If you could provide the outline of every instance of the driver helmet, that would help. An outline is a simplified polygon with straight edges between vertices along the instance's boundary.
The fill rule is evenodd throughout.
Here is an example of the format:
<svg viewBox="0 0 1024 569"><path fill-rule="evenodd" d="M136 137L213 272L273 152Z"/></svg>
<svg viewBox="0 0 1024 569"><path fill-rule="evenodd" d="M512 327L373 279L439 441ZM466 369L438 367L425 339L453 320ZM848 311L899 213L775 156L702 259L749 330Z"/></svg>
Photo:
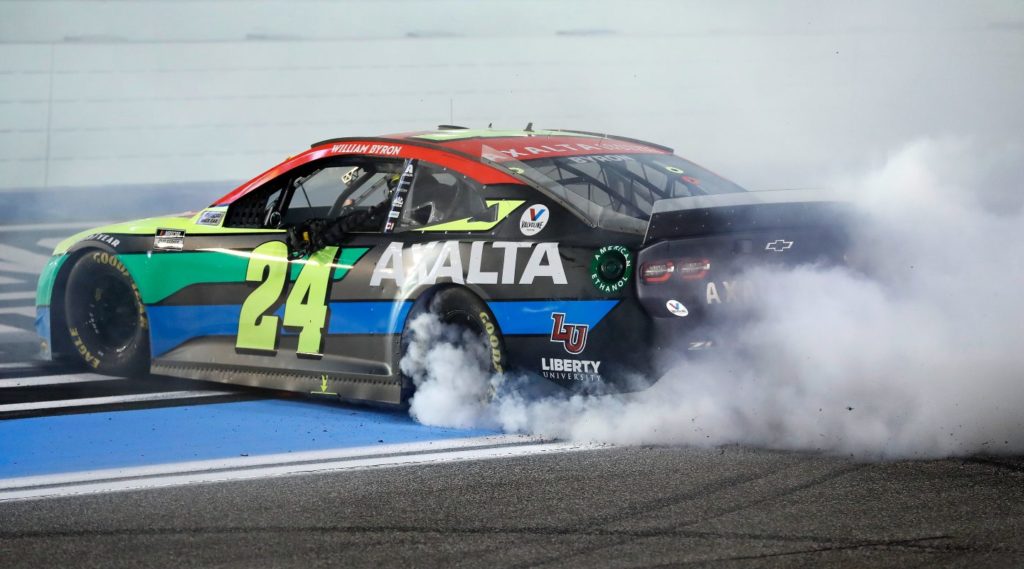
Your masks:
<svg viewBox="0 0 1024 569"><path fill-rule="evenodd" d="M390 175L387 179L388 192L391 196L397 188L399 184L401 177L401 172L395 172Z"/></svg>

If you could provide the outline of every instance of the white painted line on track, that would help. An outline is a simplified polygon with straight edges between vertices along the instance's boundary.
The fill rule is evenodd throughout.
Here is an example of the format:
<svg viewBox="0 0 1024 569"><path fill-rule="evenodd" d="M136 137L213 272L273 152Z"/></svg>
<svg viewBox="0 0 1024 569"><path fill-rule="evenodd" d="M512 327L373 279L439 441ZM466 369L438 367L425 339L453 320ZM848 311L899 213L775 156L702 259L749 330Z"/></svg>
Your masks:
<svg viewBox="0 0 1024 569"><path fill-rule="evenodd" d="M26 291L24 292L18 292L0 293L0 301L7 300L35 300L36 296L36 291Z"/></svg>
<svg viewBox="0 0 1024 569"><path fill-rule="evenodd" d="M7 325L3 324L0 324L0 334L15 334L22 335L29 334L31 331L21 328Z"/></svg>
<svg viewBox="0 0 1024 569"><path fill-rule="evenodd" d="M0 413L53 409L84 406L156 401L162 400L196 398L229 395L237 393L230 391L175 391L171 392L162 392L126 395L47 401L0 405Z"/></svg>
<svg viewBox="0 0 1024 569"><path fill-rule="evenodd" d="M73 374L39 376L19 378L0 379L0 389L7 388L30 387L50 385L56 385L121 380L126 380L126 378L107 376L89 373Z"/></svg>
<svg viewBox="0 0 1024 569"><path fill-rule="evenodd" d="M31 280L35 280L42 270L34 270L16 263L8 262L0 259L0 271L7 273L18 273L31 275Z"/></svg>
<svg viewBox="0 0 1024 569"><path fill-rule="evenodd" d="M36 244L41 247L45 249L51 250L55 249L58 244L65 240L67 236L62 237L54 237L44 238L37 241Z"/></svg>
<svg viewBox="0 0 1024 569"><path fill-rule="evenodd" d="M540 437L525 435L492 435L488 436L401 443L383 444L371 446L271 454L246 457L237 457L97 470L46 475L0 480L0 491L16 488L144 477L268 466L329 461L345 459L418 453L425 453L505 445L543 443L550 442Z"/></svg>
<svg viewBox="0 0 1024 569"><path fill-rule="evenodd" d="M0 363L0 369L28 368L35 367L39 362L24 361L26 362L10 362Z"/></svg>
<svg viewBox="0 0 1024 569"><path fill-rule="evenodd" d="M17 264L34 273L39 273L46 265L50 258L50 255L46 255L1 243L0 244L0 258Z"/></svg>
<svg viewBox="0 0 1024 569"><path fill-rule="evenodd" d="M30 317L35 318L36 314L36 306L20 306L18 307L12 307L0 308L0 314L17 314ZM24 331L19 329L18 329L20 331Z"/></svg>
<svg viewBox="0 0 1024 569"><path fill-rule="evenodd" d="M501 437L445 440L401 445L387 445L260 457L197 462L0 480L0 501L69 496L119 491L148 489L204 483L250 480L271 477L416 465L435 464L603 449L610 445L589 443L547 442L513 436L509 443L500 444ZM294 459L303 456L321 455L321 459L300 461ZM277 465L269 461L282 458L287 461ZM119 476L115 479L110 478L111 473ZM523 444L522 440L533 441Z"/></svg>
<svg viewBox="0 0 1024 569"><path fill-rule="evenodd" d="M108 221L90 221L88 222L66 222L30 224L22 224L0 225L0 232L25 231L31 231L57 229L67 230L84 229L106 225L112 223ZM1 189L0 193L3 193Z"/></svg>

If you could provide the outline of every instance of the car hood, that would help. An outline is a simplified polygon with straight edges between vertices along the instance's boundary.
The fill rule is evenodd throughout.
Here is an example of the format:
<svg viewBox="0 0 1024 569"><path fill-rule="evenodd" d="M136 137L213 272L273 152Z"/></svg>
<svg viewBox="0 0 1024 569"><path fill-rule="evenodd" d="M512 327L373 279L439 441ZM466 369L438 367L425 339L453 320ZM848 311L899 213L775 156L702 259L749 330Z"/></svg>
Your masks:
<svg viewBox="0 0 1024 569"><path fill-rule="evenodd" d="M188 235L207 235L225 233L261 233L272 232L276 230L260 229L226 228L221 226L223 218L215 225L198 223L207 212L219 212L226 213L227 206L221 206L204 209L196 212L185 212L172 215L140 219L90 228L77 233L58 243L54 250L53 255L62 255L77 243L95 234L118 235L154 235L158 229L168 229L184 231Z"/></svg>

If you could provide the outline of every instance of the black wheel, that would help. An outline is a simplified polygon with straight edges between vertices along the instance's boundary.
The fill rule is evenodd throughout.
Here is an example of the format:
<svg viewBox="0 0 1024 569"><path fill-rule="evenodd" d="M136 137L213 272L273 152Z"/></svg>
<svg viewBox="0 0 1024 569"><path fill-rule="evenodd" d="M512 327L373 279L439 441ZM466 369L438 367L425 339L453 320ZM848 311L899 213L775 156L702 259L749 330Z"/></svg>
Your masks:
<svg viewBox="0 0 1024 569"><path fill-rule="evenodd" d="M499 374L506 372L506 353L503 339L496 321L485 303L469 291L455 286L437 291L431 298L427 309L443 323L469 332L469 334L455 334L449 339L454 343L470 341L479 341L479 353L484 354L490 375ZM404 377L405 399L412 395L414 388L412 378ZM402 337L402 353L406 355L411 339L408 328ZM495 394L493 387L487 392L486 401L491 400ZM418 314L410 316L411 322Z"/></svg>
<svg viewBox="0 0 1024 569"><path fill-rule="evenodd" d="M73 351L77 352L84 363L98 372L113 375L130 375L149 371L149 337L148 322L139 291L127 270L116 255L103 251L90 251L80 258L70 270L66 287L65 300L66 320Z"/></svg>
<svg viewBox="0 0 1024 569"><path fill-rule="evenodd" d="M496 323L487 306L475 295L461 288L447 288L438 292L431 301L431 310L443 323L462 327L481 337L486 346L491 373L504 373L506 364L504 343Z"/></svg>

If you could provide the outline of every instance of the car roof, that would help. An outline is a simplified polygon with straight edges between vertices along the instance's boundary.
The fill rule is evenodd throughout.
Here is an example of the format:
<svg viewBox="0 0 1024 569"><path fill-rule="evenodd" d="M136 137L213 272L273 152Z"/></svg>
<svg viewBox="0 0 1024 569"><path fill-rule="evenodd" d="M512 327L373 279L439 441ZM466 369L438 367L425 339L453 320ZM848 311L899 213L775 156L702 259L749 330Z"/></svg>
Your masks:
<svg viewBox="0 0 1024 569"><path fill-rule="evenodd" d="M364 155L383 158L417 158L452 167L485 184L527 184L498 165L504 162L560 156L624 153L637 153L672 154L671 148L630 138L580 131L558 130L534 130L528 126L525 130L474 129L443 125L437 130L400 133L375 137L356 137L336 138L315 142L309 149L288 159L240 186L219 199L212 205L227 205L282 174L320 158L347 155Z"/></svg>
<svg viewBox="0 0 1024 569"><path fill-rule="evenodd" d="M442 124L437 130L408 132L385 135L377 138L415 143L425 143L473 157L501 161L508 158L523 159L539 158L548 155L596 154L615 152L646 153L673 153L673 148L627 137L586 131L554 129L534 130L529 126L525 130L475 129ZM349 139L330 139L314 143L312 148ZM519 150L509 155L509 151Z"/></svg>

